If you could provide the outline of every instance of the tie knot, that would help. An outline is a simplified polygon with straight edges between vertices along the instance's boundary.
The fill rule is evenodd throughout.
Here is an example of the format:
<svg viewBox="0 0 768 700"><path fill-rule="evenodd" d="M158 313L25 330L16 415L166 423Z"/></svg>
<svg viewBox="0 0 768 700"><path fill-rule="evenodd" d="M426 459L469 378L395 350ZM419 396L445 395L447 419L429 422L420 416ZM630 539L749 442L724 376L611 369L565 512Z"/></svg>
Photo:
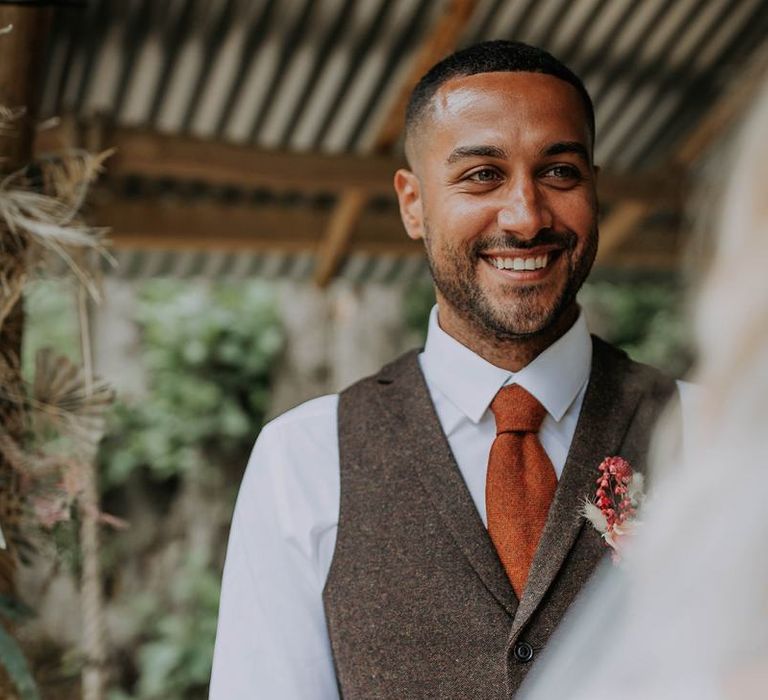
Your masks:
<svg viewBox="0 0 768 700"><path fill-rule="evenodd" d="M491 404L491 409L495 416L497 429L497 434L509 432L538 432L546 414L546 410L539 401L521 386L514 384L503 388L498 392Z"/></svg>

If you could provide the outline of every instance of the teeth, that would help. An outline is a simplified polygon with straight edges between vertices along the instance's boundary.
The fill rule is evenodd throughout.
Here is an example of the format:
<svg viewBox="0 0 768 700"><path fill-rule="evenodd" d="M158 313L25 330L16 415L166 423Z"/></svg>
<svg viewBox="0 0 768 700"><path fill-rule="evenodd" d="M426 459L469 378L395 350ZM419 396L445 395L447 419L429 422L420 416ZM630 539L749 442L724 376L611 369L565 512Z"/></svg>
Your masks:
<svg viewBox="0 0 768 700"><path fill-rule="evenodd" d="M524 258L520 257L511 258L507 257L493 257L488 260L499 269L506 269L518 271L530 271L540 269L546 267L548 260L547 254L541 256Z"/></svg>

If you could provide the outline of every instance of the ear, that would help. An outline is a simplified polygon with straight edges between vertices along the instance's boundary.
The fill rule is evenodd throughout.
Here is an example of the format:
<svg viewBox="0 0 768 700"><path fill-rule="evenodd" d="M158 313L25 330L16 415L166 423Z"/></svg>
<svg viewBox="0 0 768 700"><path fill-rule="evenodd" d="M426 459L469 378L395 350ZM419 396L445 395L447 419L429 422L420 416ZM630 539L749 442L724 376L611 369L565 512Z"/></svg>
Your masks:
<svg viewBox="0 0 768 700"><path fill-rule="evenodd" d="M394 175L394 186L398 199L401 217L408 236L414 240L422 239L424 235L422 194L418 178L412 171L405 169L399 169Z"/></svg>

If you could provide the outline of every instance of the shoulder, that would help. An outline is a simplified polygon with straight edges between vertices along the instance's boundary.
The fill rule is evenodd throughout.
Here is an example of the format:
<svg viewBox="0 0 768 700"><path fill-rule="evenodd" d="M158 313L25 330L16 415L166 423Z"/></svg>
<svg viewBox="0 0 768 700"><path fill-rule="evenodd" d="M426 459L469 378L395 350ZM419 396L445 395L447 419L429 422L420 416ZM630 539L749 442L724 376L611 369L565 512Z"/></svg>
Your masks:
<svg viewBox="0 0 768 700"><path fill-rule="evenodd" d="M262 429L262 433L272 434L287 431L288 432L326 425L335 419L339 394L329 394L308 400L285 412L268 422Z"/></svg>
<svg viewBox="0 0 768 700"><path fill-rule="evenodd" d="M338 430L340 442L345 443L351 436L357 439L381 426L382 415L392 413L399 414L403 400L421 385L424 381L419 362L419 350L411 350L381 368L377 373L359 380L342 391L339 396L338 413Z"/></svg>
<svg viewBox="0 0 768 700"><path fill-rule="evenodd" d="M395 382L410 382L416 380L421 374L419 355L422 351L421 349L412 349L383 366L379 371L352 384L341 392L340 399L342 403L349 403L350 399L370 394L371 390L377 387L389 385Z"/></svg>
<svg viewBox="0 0 768 700"><path fill-rule="evenodd" d="M254 454L261 456L266 450L271 457L274 450L289 454L308 449L317 455L318 450L323 453L330 451L336 441L338 394L329 394L309 400L289 410L270 421L262 428L254 448Z"/></svg>
<svg viewBox="0 0 768 700"><path fill-rule="evenodd" d="M249 460L241 489L247 493L259 490L276 492L303 483L333 480L338 470L337 406L338 394L319 397L305 402L270 421L260 431Z"/></svg>

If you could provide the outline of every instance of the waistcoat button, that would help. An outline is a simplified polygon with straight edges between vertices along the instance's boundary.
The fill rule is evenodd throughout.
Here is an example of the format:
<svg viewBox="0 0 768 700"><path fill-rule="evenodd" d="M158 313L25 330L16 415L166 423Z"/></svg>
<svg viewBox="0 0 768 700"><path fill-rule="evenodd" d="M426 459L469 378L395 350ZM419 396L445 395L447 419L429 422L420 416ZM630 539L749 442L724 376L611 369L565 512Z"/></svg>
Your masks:
<svg viewBox="0 0 768 700"><path fill-rule="evenodd" d="M515 660L521 663L527 663L531 661L534 655L533 647L528 642L520 642L515 645L513 652Z"/></svg>

